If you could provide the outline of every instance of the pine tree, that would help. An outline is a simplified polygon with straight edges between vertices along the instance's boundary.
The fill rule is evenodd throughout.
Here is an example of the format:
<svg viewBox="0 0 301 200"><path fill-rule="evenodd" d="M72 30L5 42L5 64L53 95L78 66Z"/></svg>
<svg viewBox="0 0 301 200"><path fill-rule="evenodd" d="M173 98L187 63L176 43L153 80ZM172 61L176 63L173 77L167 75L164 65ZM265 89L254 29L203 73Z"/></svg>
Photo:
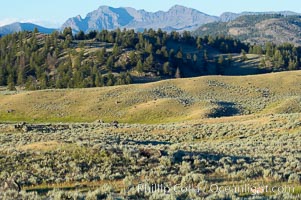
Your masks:
<svg viewBox="0 0 301 200"><path fill-rule="evenodd" d="M127 84L131 84L133 81L131 75L128 73L126 73L125 83Z"/></svg>
<svg viewBox="0 0 301 200"><path fill-rule="evenodd" d="M196 64L198 60L198 57L195 53L193 56L193 63Z"/></svg>
<svg viewBox="0 0 301 200"><path fill-rule="evenodd" d="M85 38L85 33L81 30L75 35L75 39L78 40L84 40Z"/></svg>
<svg viewBox="0 0 301 200"><path fill-rule="evenodd" d="M106 64L106 66L107 70L112 71L112 70L114 66L113 56L110 56L107 61Z"/></svg>
<svg viewBox="0 0 301 200"><path fill-rule="evenodd" d="M175 53L174 49L170 49L169 54L169 59L172 60L174 59Z"/></svg>
<svg viewBox="0 0 301 200"><path fill-rule="evenodd" d="M177 67L175 75L175 78L181 78L181 73L179 67Z"/></svg>
<svg viewBox="0 0 301 200"><path fill-rule="evenodd" d="M22 86L25 82L25 75L24 68L22 68L20 67L18 71L17 81L17 85Z"/></svg>
<svg viewBox="0 0 301 200"><path fill-rule="evenodd" d="M137 63L135 51L131 51L129 54L129 57L131 66L135 66L136 62Z"/></svg>
<svg viewBox="0 0 301 200"><path fill-rule="evenodd" d="M165 75L169 75L171 73L170 68L170 63L169 62L165 62L163 65L163 72Z"/></svg>
<svg viewBox="0 0 301 200"><path fill-rule="evenodd" d="M266 62L264 58L262 58L260 62L260 66L259 64L260 68L265 68L266 66Z"/></svg>
<svg viewBox="0 0 301 200"><path fill-rule="evenodd" d="M290 59L289 62L288 69L291 70L296 70L297 68L297 62L292 59Z"/></svg>
<svg viewBox="0 0 301 200"><path fill-rule="evenodd" d="M83 81L84 77L83 79L83 75L80 71L76 71L74 74L74 87L81 87L81 85Z"/></svg>
<svg viewBox="0 0 301 200"><path fill-rule="evenodd" d="M224 64L224 59L223 55L220 55L218 59L218 63L220 66Z"/></svg>
<svg viewBox="0 0 301 200"><path fill-rule="evenodd" d="M101 85L101 77L99 76L101 76L98 72L95 77L95 83L94 83L96 87L100 87Z"/></svg>
<svg viewBox="0 0 301 200"><path fill-rule="evenodd" d="M274 56L274 63L276 70L278 70L284 66L285 62L280 50L276 50Z"/></svg>
<svg viewBox="0 0 301 200"><path fill-rule="evenodd" d="M169 56L167 49L167 47L166 46L162 46L161 49L161 53L166 60Z"/></svg>
<svg viewBox="0 0 301 200"><path fill-rule="evenodd" d="M71 27L66 27L63 31L63 35L66 39L67 36L71 37L72 40L72 31Z"/></svg>
<svg viewBox="0 0 301 200"><path fill-rule="evenodd" d="M201 37L198 37L196 43L198 50L200 50L204 47L202 45L202 41Z"/></svg>
<svg viewBox="0 0 301 200"><path fill-rule="evenodd" d="M156 40L156 44L157 46L161 46L162 44L160 37L157 37Z"/></svg>
<svg viewBox="0 0 301 200"><path fill-rule="evenodd" d="M37 88L36 81L34 77L30 76L27 78L27 79L25 87L27 90L36 90Z"/></svg>
<svg viewBox="0 0 301 200"><path fill-rule="evenodd" d="M183 54L181 50L179 50L176 55L176 57L178 60L182 60L183 58Z"/></svg>
<svg viewBox="0 0 301 200"><path fill-rule="evenodd" d="M152 54L150 54L146 59L144 65L144 69L146 70L150 70L152 67L154 63L154 58Z"/></svg>
<svg viewBox="0 0 301 200"><path fill-rule="evenodd" d="M39 33L39 31L37 27L35 27L33 32L34 34L34 35L38 33Z"/></svg>
<svg viewBox="0 0 301 200"><path fill-rule="evenodd" d="M118 56L120 52L120 50L117 44L115 43L113 47L112 53L114 57Z"/></svg>
<svg viewBox="0 0 301 200"><path fill-rule="evenodd" d="M106 49L105 48L101 48L103 49L98 50L96 54L97 58L97 62L100 64L102 64L104 62L105 58Z"/></svg>
<svg viewBox="0 0 301 200"><path fill-rule="evenodd" d="M112 86L116 83L114 83L114 79L113 75L111 75L109 74L107 78L107 82L106 85L108 86Z"/></svg>
<svg viewBox="0 0 301 200"><path fill-rule="evenodd" d="M3 67L0 66L0 86L3 86L5 83L5 76L4 72Z"/></svg>
<svg viewBox="0 0 301 200"><path fill-rule="evenodd" d="M8 90L12 91L16 90L14 79L12 74L10 74L7 80L7 82Z"/></svg>
<svg viewBox="0 0 301 200"><path fill-rule="evenodd" d="M220 55L217 61L216 66L216 73L219 75L223 75L224 73L225 68L224 70L225 67L224 64L224 59L222 55Z"/></svg>
<svg viewBox="0 0 301 200"><path fill-rule="evenodd" d="M142 73L143 71L143 65L141 60L139 60L137 64L136 69L139 73Z"/></svg>
<svg viewBox="0 0 301 200"><path fill-rule="evenodd" d="M60 76L58 76L56 77L55 88L59 89L62 88L63 88L62 80L61 80Z"/></svg>
<svg viewBox="0 0 301 200"><path fill-rule="evenodd" d="M248 58L246 54L246 51L242 49L241 53L242 57L241 56L241 61L245 61L249 59Z"/></svg>
<svg viewBox="0 0 301 200"><path fill-rule="evenodd" d="M157 49L156 54L157 56L161 56L162 53L160 49Z"/></svg>
<svg viewBox="0 0 301 200"><path fill-rule="evenodd" d="M46 89L47 87L47 77L46 73L43 73L40 78L40 83L39 88L42 89Z"/></svg>
<svg viewBox="0 0 301 200"><path fill-rule="evenodd" d="M148 54L152 54L153 50L153 45L147 42L145 45L145 50Z"/></svg>
<svg viewBox="0 0 301 200"><path fill-rule="evenodd" d="M274 53L274 46L271 42L267 42L265 46L266 54L267 57L273 57Z"/></svg>

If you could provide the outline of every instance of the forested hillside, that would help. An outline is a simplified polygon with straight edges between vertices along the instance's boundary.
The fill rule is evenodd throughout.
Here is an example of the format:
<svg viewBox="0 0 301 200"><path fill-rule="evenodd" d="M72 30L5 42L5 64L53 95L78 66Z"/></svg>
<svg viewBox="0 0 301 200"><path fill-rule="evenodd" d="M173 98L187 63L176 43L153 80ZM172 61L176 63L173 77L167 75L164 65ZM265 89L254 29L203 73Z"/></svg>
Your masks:
<svg viewBox="0 0 301 200"><path fill-rule="evenodd" d="M238 70L251 63L254 69L253 74L257 73L298 69L300 60L301 49L289 44L285 44L278 46L268 42L265 46L247 45L231 37L215 36L193 37L190 32L179 33L175 32L168 33L161 30L155 31L151 29L136 33L132 30L121 30L109 31L105 30L100 32L92 31L87 34L81 31L74 36L70 27L61 32L54 32L50 34L40 34L37 29L33 32L21 32L5 36L0 39L0 86L6 86L13 91L17 86L31 90L51 88L78 88L120 85L133 83L154 81L169 78L192 77L206 75L239 75ZM247 54L256 54L256 59L253 57Z"/></svg>
<svg viewBox="0 0 301 200"><path fill-rule="evenodd" d="M209 23L202 26L193 32L197 36L213 35L211 36L222 35L220 34L231 36L247 43L255 44L259 44L263 45L267 42L272 42L279 45L280 44L287 42L300 46L301 44L300 40L301 22L301 17L298 15L292 15L270 14L252 14L241 16L232 21L232 20L224 22L219 22ZM231 18L230 16L227 17Z"/></svg>

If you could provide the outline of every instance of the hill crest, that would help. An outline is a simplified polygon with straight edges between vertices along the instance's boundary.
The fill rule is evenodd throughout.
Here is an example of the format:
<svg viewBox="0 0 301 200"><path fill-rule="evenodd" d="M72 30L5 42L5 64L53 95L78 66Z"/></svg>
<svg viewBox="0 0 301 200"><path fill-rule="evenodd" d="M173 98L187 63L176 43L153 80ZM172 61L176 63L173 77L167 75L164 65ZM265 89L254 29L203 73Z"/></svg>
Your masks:
<svg viewBox="0 0 301 200"><path fill-rule="evenodd" d="M211 76L192 78L168 80L152 83L96 88L80 89L47 90L33 91L26 91L18 93L8 93L4 91L0 92L0 117L1 121L71 122L90 122L101 119L107 122L115 120L128 123L155 123L178 122L190 120L196 120L212 118L229 117L252 114L256 115L289 113L301 111L300 98L300 88L301 71L295 71L293 72L283 72L270 74L239 77L227 76ZM294 109L290 109L293 102ZM13 112L5 112L9 110Z"/></svg>

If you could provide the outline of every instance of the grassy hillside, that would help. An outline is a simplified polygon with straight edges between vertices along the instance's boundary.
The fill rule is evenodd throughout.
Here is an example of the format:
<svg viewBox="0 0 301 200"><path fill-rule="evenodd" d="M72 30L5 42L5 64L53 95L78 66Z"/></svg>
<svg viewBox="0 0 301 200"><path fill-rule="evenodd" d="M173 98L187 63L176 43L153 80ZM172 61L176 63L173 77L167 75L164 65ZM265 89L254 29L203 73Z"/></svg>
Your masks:
<svg viewBox="0 0 301 200"><path fill-rule="evenodd" d="M163 192L145 192L137 190L139 184L163 184L169 187L176 185L191 185L201 189L215 184L221 187L225 186L270 188L255 195L260 199L272 200L277 199L299 199L301 192L300 156L301 134L301 112L291 114L255 115L205 119L180 123L143 125L144 124L121 124L117 126L107 123L102 123L26 124L20 129L14 124L0 124L0 151L1 155L0 164L1 175L0 182L4 183L7 178L13 177L22 187L23 192L9 191L0 193L0 198L5 199L9 195L19 199L66 199L82 197L81 199L172 199L180 199L254 199L255 192L251 190L240 190L234 193L230 192L221 193L213 192L207 189L200 192L178 192L174 194ZM270 191L272 187L278 188L283 186L287 188L281 192ZM144 104L140 107L149 106Z"/></svg>
<svg viewBox="0 0 301 200"><path fill-rule="evenodd" d="M16 190L0 192L0 198L4 199L9 195L19 199L66 199L71 197L85 199L170 199L171 195L175 199L254 199L254 191L241 191L233 193L217 193L207 190L199 193L192 191L172 194L143 192L137 190L138 184L165 184L169 187L176 185L192 185L198 187L215 184L219 186L232 186L266 188L285 186L291 188L280 193L269 190L262 191L257 195L259 199L291 199L300 196L301 191L300 156L301 134L301 71L294 71L248 76L208 76L193 78L167 80L153 83L82 89L68 89L12 92L5 89L0 90L0 172L0 183L6 184L12 177L22 188L22 193ZM7 123L5 122L26 121L31 123ZM128 123L110 123L115 120ZM101 119L108 123L101 123Z"/></svg>
<svg viewBox="0 0 301 200"><path fill-rule="evenodd" d="M300 112L301 76L301 71L295 71L293 72L285 72L241 77L221 76L209 76L194 78L167 80L153 83L106 87L101 88L79 89L45 90L37 91L9 92L5 90L1 91L0 98L0 121L62 122L75 122L84 121L89 122L100 119L107 121L117 120L121 122L136 123L152 123L179 122L189 120L197 120L201 119L252 114L291 113Z"/></svg>

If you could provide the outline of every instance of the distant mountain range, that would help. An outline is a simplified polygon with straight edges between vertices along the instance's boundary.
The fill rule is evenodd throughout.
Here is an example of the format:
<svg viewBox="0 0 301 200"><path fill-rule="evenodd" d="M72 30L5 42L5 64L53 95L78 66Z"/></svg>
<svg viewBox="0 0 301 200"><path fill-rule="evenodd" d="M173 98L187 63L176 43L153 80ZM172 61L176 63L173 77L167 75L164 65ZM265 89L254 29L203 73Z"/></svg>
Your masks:
<svg viewBox="0 0 301 200"><path fill-rule="evenodd" d="M272 42L277 44L288 43L292 43L296 45L301 46L301 16L291 15L286 16L275 14L267 14L263 15L249 15L241 16L231 21L225 22L218 22L210 23L203 25L195 31L193 33L194 35L199 36L212 35L210 36L219 35L229 35L236 38L240 39L242 41L254 44L263 44L267 42Z"/></svg>
<svg viewBox="0 0 301 200"><path fill-rule="evenodd" d="M232 26L234 27L239 24L240 17L247 15L257 16L271 14L280 14L286 16L300 15L300 14L288 11L276 12L252 12L232 13L228 12L224 13L220 16L215 16L209 15L192 8L188 8L180 5L175 5L167 11L149 12L128 7L115 8L106 6L101 6L96 10L89 13L84 18L79 15L75 17L70 18L59 28L56 30L61 30L67 27L71 27L75 33L81 30L85 32L88 32L92 30L104 30L102 29L113 30L119 28L135 29L137 31L142 31L151 28L156 29L160 28L166 31L182 31L186 30L191 31L198 30L195 32L199 34L208 33L216 34L221 32L225 34L236 36L240 36L240 33L236 33ZM31 32L36 26L41 33L50 33L57 29L47 28L29 23L15 23L1 27L0 28L0 35L5 35L11 33L26 30ZM270 23L264 23L257 26L261 26L260 30L263 29L269 30L272 22L271 20ZM248 34L258 30L253 27L246 27ZM281 23L283 33L285 33L285 29L291 30L291 26L287 28L285 23ZM295 30L299 30L299 24L294 24ZM253 23L249 24L245 24L242 26L257 25ZM266 25L269 25L269 27L261 27ZM221 28L221 30L217 30L216 27Z"/></svg>
<svg viewBox="0 0 301 200"><path fill-rule="evenodd" d="M24 31L33 31L36 27L40 32L45 33L51 33L58 29L46 28L35 24L29 23L23 23L18 22L14 23L0 27L0 35L5 35L10 34L15 32Z"/></svg>
<svg viewBox="0 0 301 200"><path fill-rule="evenodd" d="M87 32L94 30L100 30L104 29L113 30L117 28L123 28L134 29L140 31L150 28L156 29L160 28L166 31L182 31L187 30L189 31L194 30L202 25L212 22L227 22L232 21L241 16L250 15L279 14L286 16L295 15L301 15L292 11L269 12L247 12L237 13L225 12L219 17L206 14L195 9L185 7L179 5L175 5L166 12L161 11L155 12L148 12L144 10L137 10L133 8L125 7L127 8L114 8L106 6L102 6L90 13L84 18L79 15L69 19L65 22L61 28L70 27L76 32L80 30Z"/></svg>
<svg viewBox="0 0 301 200"><path fill-rule="evenodd" d="M220 19L219 21L224 22L229 22L234 20L241 16L250 15L268 15L279 14L285 16L301 15L299 13L288 11L281 11L279 12L244 12L240 13L224 12L225 13L221 14Z"/></svg>
<svg viewBox="0 0 301 200"><path fill-rule="evenodd" d="M220 17L212 16L206 14L194 9L176 5L171 8L166 12L161 11L155 12L148 12L144 10L137 10L133 8L125 7L127 8L114 8L106 6L101 6L96 10L90 13L89 12L85 18L79 16L68 19L61 28L70 27L75 31L81 30L85 32L93 30L100 30L105 29L112 30L117 28L121 28L134 29L139 31L151 28L156 29L160 28L167 31L177 30L178 31L189 30L193 30L202 25L211 22L218 21Z"/></svg>

